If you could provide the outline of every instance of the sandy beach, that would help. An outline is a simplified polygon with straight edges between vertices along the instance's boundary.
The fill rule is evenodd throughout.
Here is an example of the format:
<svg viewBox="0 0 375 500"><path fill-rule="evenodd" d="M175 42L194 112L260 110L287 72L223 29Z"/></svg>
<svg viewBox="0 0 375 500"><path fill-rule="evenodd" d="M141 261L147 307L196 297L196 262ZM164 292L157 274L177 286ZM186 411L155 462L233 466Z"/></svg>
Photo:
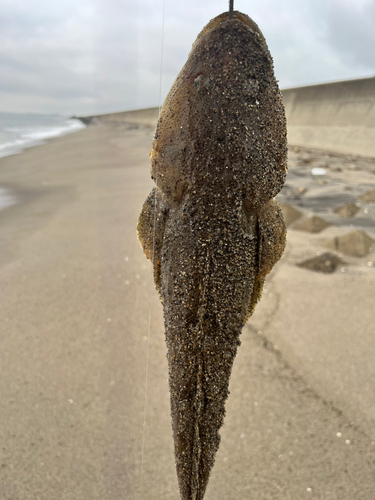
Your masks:
<svg viewBox="0 0 375 500"><path fill-rule="evenodd" d="M99 119L82 131L50 140L47 144L27 149L23 153L0 159L0 185L19 202L0 211L0 395L0 500L179 500L174 463L162 308L153 285L150 263L144 257L136 236L136 223L142 204L152 187L148 156L154 129L143 119L141 124L130 124L118 118ZM284 256L268 278L264 296L243 332L232 376L222 440L205 498L209 500L260 499L264 500L339 499L373 500L375 493L375 339L374 332L375 248L375 199L370 191L375 190L375 159L290 146L287 183L278 197L288 220L288 242Z"/></svg>

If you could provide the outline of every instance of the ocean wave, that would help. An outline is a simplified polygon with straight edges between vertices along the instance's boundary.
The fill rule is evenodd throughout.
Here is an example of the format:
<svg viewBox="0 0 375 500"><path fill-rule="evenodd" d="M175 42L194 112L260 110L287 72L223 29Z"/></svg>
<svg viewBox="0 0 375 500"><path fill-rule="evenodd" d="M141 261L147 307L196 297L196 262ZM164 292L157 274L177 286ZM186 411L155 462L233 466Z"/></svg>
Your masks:
<svg viewBox="0 0 375 500"><path fill-rule="evenodd" d="M75 132L85 128L84 124L78 120L61 118L57 124L55 119L50 123L43 117L44 123L40 123L36 117L34 123L30 123L30 118L29 118L23 126L22 121L20 117L21 125L11 126L3 126L1 131L1 123L0 126L0 157L21 153L24 149L33 146L43 144L45 140Z"/></svg>

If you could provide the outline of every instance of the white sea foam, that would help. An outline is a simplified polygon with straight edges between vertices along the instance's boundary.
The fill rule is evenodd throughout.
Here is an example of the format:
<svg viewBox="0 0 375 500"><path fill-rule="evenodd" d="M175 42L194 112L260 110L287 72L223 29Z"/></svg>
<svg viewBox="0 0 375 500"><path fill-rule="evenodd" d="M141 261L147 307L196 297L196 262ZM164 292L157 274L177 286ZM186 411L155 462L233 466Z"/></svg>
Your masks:
<svg viewBox="0 0 375 500"><path fill-rule="evenodd" d="M33 146L43 144L45 140L55 137L71 133L85 128L84 124L77 120L55 115L20 114L10 113L0 113L0 157L21 153L24 149ZM10 206L16 204L18 200L8 189L0 186L0 210Z"/></svg>
<svg viewBox="0 0 375 500"><path fill-rule="evenodd" d="M25 115L6 113L0 113L0 157L2 157L22 152L26 148L37 145L43 144L45 140L55 137L71 133L85 128L85 125L78 120L74 119L68 119L64 117L53 115Z"/></svg>
<svg viewBox="0 0 375 500"><path fill-rule="evenodd" d="M9 206L16 204L17 202L16 198L10 193L7 189L0 187L0 210L1 210Z"/></svg>

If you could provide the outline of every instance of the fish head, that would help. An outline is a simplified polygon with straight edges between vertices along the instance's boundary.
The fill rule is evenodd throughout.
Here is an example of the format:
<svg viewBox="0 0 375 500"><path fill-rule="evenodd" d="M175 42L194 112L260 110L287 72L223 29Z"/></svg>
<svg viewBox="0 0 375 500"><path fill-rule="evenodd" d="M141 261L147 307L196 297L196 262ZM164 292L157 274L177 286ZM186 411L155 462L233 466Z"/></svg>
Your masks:
<svg viewBox="0 0 375 500"><path fill-rule="evenodd" d="M227 12L216 17L204 28L193 45L187 61L173 85L162 107L150 155L152 176L168 204L174 208L194 194L211 193L213 198L219 193L234 193L253 210L258 210L277 194L285 181L287 160L286 125L285 114L280 92L273 72L273 62L262 34L257 26L248 16L236 12L233 20L228 21Z"/></svg>

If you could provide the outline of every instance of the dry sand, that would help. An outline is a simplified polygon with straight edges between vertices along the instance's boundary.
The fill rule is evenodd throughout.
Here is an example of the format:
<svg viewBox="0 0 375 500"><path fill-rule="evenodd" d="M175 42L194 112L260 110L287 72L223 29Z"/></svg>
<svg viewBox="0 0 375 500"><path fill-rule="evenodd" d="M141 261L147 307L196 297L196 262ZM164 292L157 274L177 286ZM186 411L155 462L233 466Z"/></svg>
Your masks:
<svg viewBox="0 0 375 500"><path fill-rule="evenodd" d="M21 202L0 212L0 328L0 500L179 500L174 467L162 309L152 283L151 269L137 242L135 227L140 208L151 187L148 156L153 130L149 127L132 128L119 120L106 119L82 131L0 160L0 184L18 196ZM206 495L206 500L271 499L276 500L324 499L373 500L375 496L375 341L374 330L375 252L358 258L325 248L326 242L358 229L375 240L375 204L363 202L360 195L375 187L375 161L311 150L291 149L287 184L278 198L304 214L293 223L315 215L331 224L319 233L298 230L290 223L286 253L269 278L261 303L243 331L241 348L235 361L221 445ZM299 263L328 251L345 263L333 273L321 273L298 267ZM357 203L359 208L353 219L342 217L333 210L346 203ZM142 437L148 336L149 350L146 427ZM326 168L326 174L318 178L310 173L313 167Z"/></svg>

